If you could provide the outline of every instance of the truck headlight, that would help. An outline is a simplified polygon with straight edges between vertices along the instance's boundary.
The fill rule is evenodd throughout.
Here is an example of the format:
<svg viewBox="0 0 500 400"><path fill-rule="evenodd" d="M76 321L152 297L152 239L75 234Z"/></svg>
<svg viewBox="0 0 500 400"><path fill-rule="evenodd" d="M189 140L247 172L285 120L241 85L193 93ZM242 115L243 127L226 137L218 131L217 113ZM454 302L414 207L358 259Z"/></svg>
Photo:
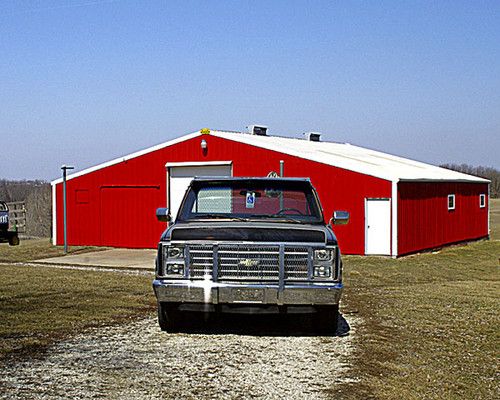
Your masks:
<svg viewBox="0 0 500 400"><path fill-rule="evenodd" d="M331 267L327 265L317 265L316 267L315 265L313 271L314 277L323 278L327 278L331 276Z"/></svg>
<svg viewBox="0 0 500 400"><path fill-rule="evenodd" d="M321 278L328 279L332 278L336 260L336 247L325 247L327 248L314 249L313 258L313 265L312 278Z"/></svg>
<svg viewBox="0 0 500 400"><path fill-rule="evenodd" d="M180 246L168 246L167 251L167 257L168 259L173 258L183 258L184 256L184 248Z"/></svg>
<svg viewBox="0 0 500 400"><path fill-rule="evenodd" d="M314 259L318 261L331 261L333 258L333 249L327 249L329 248L325 249L320 249L314 250Z"/></svg>
<svg viewBox="0 0 500 400"><path fill-rule="evenodd" d="M184 264L176 263L167 263L166 266L166 270L165 268L166 275L183 275L184 273Z"/></svg>
<svg viewBox="0 0 500 400"><path fill-rule="evenodd" d="M161 275L165 276L169 276L180 277L184 275L185 268L184 253L184 246L180 245L164 245L163 247L162 262L163 266Z"/></svg>

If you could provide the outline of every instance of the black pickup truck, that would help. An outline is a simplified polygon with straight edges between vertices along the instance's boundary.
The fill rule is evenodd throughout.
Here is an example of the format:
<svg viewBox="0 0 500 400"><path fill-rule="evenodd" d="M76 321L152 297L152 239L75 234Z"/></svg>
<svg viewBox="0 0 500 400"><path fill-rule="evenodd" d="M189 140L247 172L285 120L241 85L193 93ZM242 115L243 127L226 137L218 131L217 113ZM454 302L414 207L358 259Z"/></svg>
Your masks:
<svg viewBox="0 0 500 400"><path fill-rule="evenodd" d="M0 200L0 243L3 243L7 242L11 245L19 245L19 239L17 231L9 231L9 211L8 207L6 203Z"/></svg>
<svg viewBox="0 0 500 400"><path fill-rule="evenodd" d="M194 178L187 190L175 220L163 234L159 243L156 264L156 277L153 284L158 303L158 317L161 330L176 331L192 319L193 311L217 313L312 313L319 329L335 330L342 288L342 264L340 250L331 226L325 222L322 209L316 192L308 179L292 178ZM348 223L348 212L336 211L330 222L336 224ZM168 222L171 218L167 208L158 208L157 220Z"/></svg>

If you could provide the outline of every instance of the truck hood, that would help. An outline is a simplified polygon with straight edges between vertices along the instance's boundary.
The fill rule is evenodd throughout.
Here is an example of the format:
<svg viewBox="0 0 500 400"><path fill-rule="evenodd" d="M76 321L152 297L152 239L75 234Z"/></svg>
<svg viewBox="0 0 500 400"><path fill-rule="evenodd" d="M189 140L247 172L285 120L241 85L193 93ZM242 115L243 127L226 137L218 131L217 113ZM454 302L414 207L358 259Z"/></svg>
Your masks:
<svg viewBox="0 0 500 400"><path fill-rule="evenodd" d="M272 223L260 222L233 222L225 221L211 222L204 222L177 223L170 226L163 234L161 240L199 240L222 241L244 241L267 242L312 242L332 244L337 244L336 238L333 232L328 226L320 225L299 224L271 222Z"/></svg>

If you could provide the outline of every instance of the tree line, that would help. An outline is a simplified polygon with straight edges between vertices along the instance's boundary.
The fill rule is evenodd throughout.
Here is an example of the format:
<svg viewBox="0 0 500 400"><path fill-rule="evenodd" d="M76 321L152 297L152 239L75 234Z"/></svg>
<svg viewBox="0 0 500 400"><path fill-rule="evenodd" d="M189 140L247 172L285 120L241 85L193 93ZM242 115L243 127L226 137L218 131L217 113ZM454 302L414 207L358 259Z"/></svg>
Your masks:
<svg viewBox="0 0 500 400"><path fill-rule="evenodd" d="M466 164L443 164L439 166L441 167L460 172L480 177L487 179L491 181L490 188L490 198L500 198L500 171L494 168L490 167L478 166L474 166Z"/></svg>

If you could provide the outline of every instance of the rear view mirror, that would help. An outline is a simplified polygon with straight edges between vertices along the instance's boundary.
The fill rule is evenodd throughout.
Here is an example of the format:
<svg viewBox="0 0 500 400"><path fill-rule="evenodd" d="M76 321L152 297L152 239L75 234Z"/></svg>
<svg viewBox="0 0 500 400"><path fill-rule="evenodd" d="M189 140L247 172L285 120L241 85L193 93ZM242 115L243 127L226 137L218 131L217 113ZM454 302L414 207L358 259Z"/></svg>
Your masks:
<svg viewBox="0 0 500 400"><path fill-rule="evenodd" d="M334 225L344 225L348 224L350 216L349 212L345 211L334 211L331 221Z"/></svg>
<svg viewBox="0 0 500 400"><path fill-rule="evenodd" d="M167 222L171 221L171 216L168 208L157 208L156 213L157 220L161 222Z"/></svg>

